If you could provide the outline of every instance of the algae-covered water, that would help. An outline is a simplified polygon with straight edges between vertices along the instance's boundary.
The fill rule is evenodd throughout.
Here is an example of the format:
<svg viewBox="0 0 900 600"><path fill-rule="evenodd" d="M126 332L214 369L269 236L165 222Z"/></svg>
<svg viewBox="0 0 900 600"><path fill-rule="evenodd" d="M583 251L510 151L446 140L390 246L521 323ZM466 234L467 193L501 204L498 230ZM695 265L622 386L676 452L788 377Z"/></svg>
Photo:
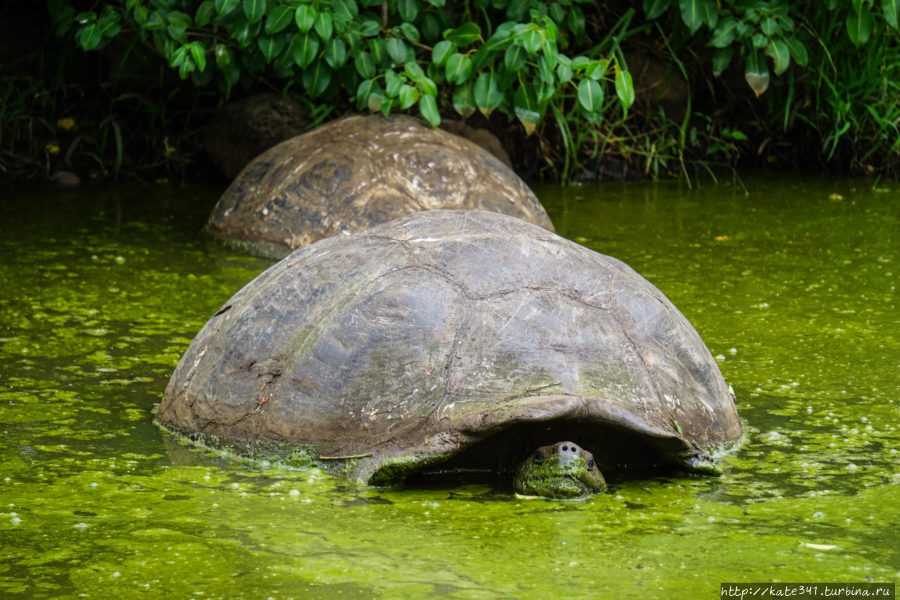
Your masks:
<svg viewBox="0 0 900 600"><path fill-rule="evenodd" d="M151 411L191 337L226 299L271 263L237 254L198 235L218 191L164 186L72 194L6 195L0 201L0 598L146 597L155 598L718 598L720 582L893 582L900 573L900 318L896 288L900 271L900 184L768 176L744 179L749 195L728 182L690 192L676 183L537 187L561 235L626 261L664 291L699 330L735 391L748 436L738 451L724 459L723 477L686 477L673 474L615 483L609 493L579 502L518 499L506 487L480 482L383 489L365 487L313 471L288 470L209 455L174 443L153 426Z"/></svg>

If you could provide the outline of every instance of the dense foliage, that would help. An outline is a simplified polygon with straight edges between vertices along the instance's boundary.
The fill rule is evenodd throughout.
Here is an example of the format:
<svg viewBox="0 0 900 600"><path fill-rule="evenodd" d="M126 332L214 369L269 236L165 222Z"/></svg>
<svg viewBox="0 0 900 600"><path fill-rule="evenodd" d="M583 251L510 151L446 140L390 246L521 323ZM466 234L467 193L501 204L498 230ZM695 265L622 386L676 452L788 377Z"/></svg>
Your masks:
<svg viewBox="0 0 900 600"><path fill-rule="evenodd" d="M47 0L57 33L86 51L102 50L113 42L127 48L124 55L154 53L195 89L218 89L224 98L263 86L298 95L322 110L349 103L370 112L415 111L436 126L442 117L503 114L520 123L526 136L538 131L536 148L550 174L565 179L598 169L610 156L654 177L685 168L685 160L733 162L749 149L766 156L788 138L804 144L815 137L824 162L836 160L855 169L895 173L900 151L900 102L896 81L900 81L899 0L828 0L811 4L771 0L645 0L641 3L600 3L583 0L470 0L458 3L435 0L127 0L114 1ZM664 65L647 81L647 61ZM106 125L121 145L116 119ZM667 92L673 102L664 107L660 100Z"/></svg>

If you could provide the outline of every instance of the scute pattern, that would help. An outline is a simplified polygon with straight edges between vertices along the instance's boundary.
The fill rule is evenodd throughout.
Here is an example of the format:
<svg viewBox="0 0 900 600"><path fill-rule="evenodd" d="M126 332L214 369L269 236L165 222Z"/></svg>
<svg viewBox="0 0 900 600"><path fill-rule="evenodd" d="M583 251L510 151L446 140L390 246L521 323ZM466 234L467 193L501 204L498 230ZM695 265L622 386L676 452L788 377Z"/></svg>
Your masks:
<svg viewBox="0 0 900 600"><path fill-rule="evenodd" d="M552 223L535 195L511 169L479 145L406 116L375 116L348 116L274 146L247 165L222 196L208 219L207 229L217 236L245 242L258 253L281 257L300 246L333 235L354 233L407 214L432 209L481 209L512 215L553 231Z"/></svg>
<svg viewBox="0 0 900 600"><path fill-rule="evenodd" d="M404 217L356 235L323 240L294 252L242 289L201 329L175 371L159 410L159 420L183 430L312 444L325 455L368 455L357 472L365 479L387 458L452 454L518 423L566 420L626 429L645 436L669 440L689 458L708 446L740 438L741 426L731 395L713 359L694 329L661 292L626 265L515 218L482 211L428 211Z"/></svg>

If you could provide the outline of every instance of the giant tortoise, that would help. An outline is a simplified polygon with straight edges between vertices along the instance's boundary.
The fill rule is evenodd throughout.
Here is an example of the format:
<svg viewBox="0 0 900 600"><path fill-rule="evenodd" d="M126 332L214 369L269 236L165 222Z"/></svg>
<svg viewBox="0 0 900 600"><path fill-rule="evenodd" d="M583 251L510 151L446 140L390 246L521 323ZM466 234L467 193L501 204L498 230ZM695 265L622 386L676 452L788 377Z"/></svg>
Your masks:
<svg viewBox="0 0 900 600"><path fill-rule="evenodd" d="M354 235L329 238L301 248L262 273L225 303L194 338L172 377L158 411L158 421L167 428L253 455L255 449L276 447L333 466L372 484L400 481L417 472L476 470L513 474L521 462L515 486L524 494L569 497L604 489L601 471L667 464L693 469L712 467L711 454L743 435L732 395L711 355L687 320L660 291L626 265L516 218L491 212L437 210L412 214Z"/></svg>
<svg viewBox="0 0 900 600"><path fill-rule="evenodd" d="M353 116L331 122L272 147L247 165L218 201L207 222L207 230L224 241L237 242L253 253L280 258L301 245L338 234L353 233L407 214L430 209L481 209L513 215L553 231L552 223L535 195L509 167L482 147L462 137L432 127L410 116Z"/></svg>

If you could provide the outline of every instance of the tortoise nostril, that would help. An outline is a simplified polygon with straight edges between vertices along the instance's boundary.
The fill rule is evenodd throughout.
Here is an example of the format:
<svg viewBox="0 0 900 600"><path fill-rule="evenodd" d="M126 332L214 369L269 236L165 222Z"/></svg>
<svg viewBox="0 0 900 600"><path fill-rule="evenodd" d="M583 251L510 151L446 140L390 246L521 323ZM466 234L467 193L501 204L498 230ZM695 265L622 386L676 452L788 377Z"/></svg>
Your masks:
<svg viewBox="0 0 900 600"><path fill-rule="evenodd" d="M533 456L533 462L537 464L538 464L542 463L544 459L544 454L540 451L536 451Z"/></svg>

